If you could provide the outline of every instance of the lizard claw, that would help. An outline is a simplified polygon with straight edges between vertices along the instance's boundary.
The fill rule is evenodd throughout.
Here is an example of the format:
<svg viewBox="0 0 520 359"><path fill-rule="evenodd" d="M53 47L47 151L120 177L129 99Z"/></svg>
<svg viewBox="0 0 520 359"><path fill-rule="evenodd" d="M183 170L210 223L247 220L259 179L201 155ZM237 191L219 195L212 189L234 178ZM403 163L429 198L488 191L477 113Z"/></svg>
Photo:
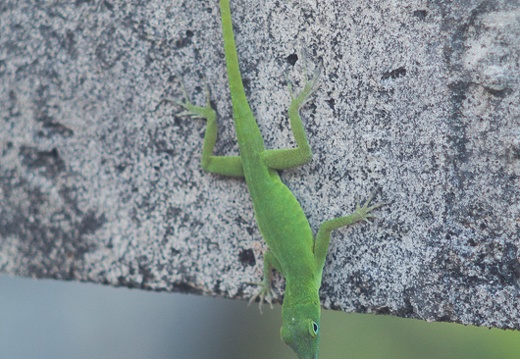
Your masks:
<svg viewBox="0 0 520 359"><path fill-rule="evenodd" d="M375 204L376 205L369 206L377 191L373 191L369 197L362 206L360 205L359 201L357 201L355 213L359 218L359 220L362 220L368 223L370 223L369 219L373 219L377 218L374 214L370 213L374 210L388 204L384 202Z"/></svg>
<svg viewBox="0 0 520 359"><path fill-rule="evenodd" d="M307 64L307 55L305 49L302 52L302 60L305 73L305 83L303 89L297 94L294 93L292 83L286 78L288 83L288 87L292 102L297 104L298 109L299 108L304 105L313 93L317 90L319 83L319 78L321 74L323 66L321 61L319 65L314 67L311 77L308 73L309 70Z"/></svg>
<svg viewBox="0 0 520 359"><path fill-rule="evenodd" d="M250 284L260 286L260 289L252 296L248 302L248 305L251 305L257 298L261 299L259 301L259 308L260 314L263 314L263 309L262 309L264 301L268 303L271 309L273 309L272 298L273 300L273 293L269 285L266 286L266 283L262 282L250 282L247 284Z"/></svg>
<svg viewBox="0 0 520 359"><path fill-rule="evenodd" d="M189 116L195 118L201 118L209 120L210 119L216 117L216 114L210 103L210 91L207 82L204 86L204 89L206 101L205 106L197 106L193 104L188 93L184 82L180 74L176 76L180 78L180 87L182 94L182 100L176 99L177 98L163 97L161 102L171 102L178 106L182 107L185 110L178 114L180 116Z"/></svg>
<svg viewBox="0 0 520 359"><path fill-rule="evenodd" d="M183 95L184 99L182 101L180 100L169 98L163 98L164 101L172 102L185 109L178 116L189 116L195 118L202 118L207 119L215 117L215 112L210 103L210 92L209 87L205 84L206 105L202 107L194 105L191 101L187 92L185 86L183 82L181 82L181 88Z"/></svg>

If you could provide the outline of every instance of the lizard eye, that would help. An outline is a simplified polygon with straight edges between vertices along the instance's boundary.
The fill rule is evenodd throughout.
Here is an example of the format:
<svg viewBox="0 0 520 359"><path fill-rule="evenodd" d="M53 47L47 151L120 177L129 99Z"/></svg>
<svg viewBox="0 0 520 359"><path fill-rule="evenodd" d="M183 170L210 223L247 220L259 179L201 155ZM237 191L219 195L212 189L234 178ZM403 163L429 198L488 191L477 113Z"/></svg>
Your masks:
<svg viewBox="0 0 520 359"><path fill-rule="evenodd" d="M309 331L312 337L316 337L318 333L319 329L319 325L315 322L314 321L310 321L310 324Z"/></svg>

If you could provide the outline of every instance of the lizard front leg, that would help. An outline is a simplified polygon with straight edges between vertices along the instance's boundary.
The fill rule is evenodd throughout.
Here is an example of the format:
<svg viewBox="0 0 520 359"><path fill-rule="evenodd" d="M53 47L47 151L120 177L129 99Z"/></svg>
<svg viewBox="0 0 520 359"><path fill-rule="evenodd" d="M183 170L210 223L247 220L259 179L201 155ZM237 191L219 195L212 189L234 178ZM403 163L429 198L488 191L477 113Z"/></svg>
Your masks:
<svg viewBox="0 0 520 359"><path fill-rule="evenodd" d="M210 93L208 87L206 87L206 105L203 107L195 106L190 100L183 85L184 101L180 101L168 99L164 100L174 102L186 110L179 115L205 119L207 120L207 126L203 142L201 167L207 172L228 176L237 177L244 177L241 156L216 156L212 154L217 140L217 130L216 111L211 107L210 100Z"/></svg>
<svg viewBox="0 0 520 359"><path fill-rule="evenodd" d="M297 146L296 148L267 150L262 153L262 158L265 164L272 169L281 170L298 166L310 162L312 155L312 151L308 142L299 112L301 108L308 100L312 94L316 91L318 82L321 72L321 65L316 67L310 79L307 74L306 61L304 61L306 76L306 82L303 88L299 94L294 93L290 81L288 86L291 97L291 101L288 112L291 127ZM305 59L305 55L302 57Z"/></svg>
<svg viewBox="0 0 520 359"><path fill-rule="evenodd" d="M367 221L371 218L376 217L370 212L386 204L382 203L370 206L369 205L374 195L372 194L362 207L358 203L356 206L356 210L351 214L323 222L320 227L316 236L314 247L314 254L318 270L322 270L324 265L330 242L330 236L332 231L336 229L354 224L361 221Z"/></svg>

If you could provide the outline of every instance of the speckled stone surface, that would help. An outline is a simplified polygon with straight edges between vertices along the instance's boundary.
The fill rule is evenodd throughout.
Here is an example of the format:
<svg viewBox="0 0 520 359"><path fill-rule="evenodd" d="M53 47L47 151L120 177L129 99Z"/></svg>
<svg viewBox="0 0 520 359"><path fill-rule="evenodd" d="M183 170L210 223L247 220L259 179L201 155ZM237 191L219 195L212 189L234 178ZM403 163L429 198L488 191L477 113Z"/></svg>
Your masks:
<svg viewBox="0 0 520 359"><path fill-rule="evenodd" d="M324 69L320 90L301 112L314 154L311 164L281 174L300 202L315 231L323 220L348 213L375 188L380 188L376 200L389 202L372 224L334 231L321 291L323 306L345 311L374 312L430 320L520 329L520 6L517 0L392 1L310 1L232 0L240 63L248 95L269 149L294 145L286 114L289 99L285 75L298 86L304 78L302 48L308 52L309 63L322 61ZM263 244L255 224L247 188L242 181L203 173L199 165L205 122L179 117L180 109L162 98L181 97L181 77L196 104L204 101L204 84L209 83L220 121L217 154L237 154L227 87L217 1L78 1L64 2L11 0L0 2L0 271L14 275L78 280L153 290L184 291L235 298L248 298L254 290L247 282L260 280ZM284 283L277 276L276 286L281 294Z"/></svg>

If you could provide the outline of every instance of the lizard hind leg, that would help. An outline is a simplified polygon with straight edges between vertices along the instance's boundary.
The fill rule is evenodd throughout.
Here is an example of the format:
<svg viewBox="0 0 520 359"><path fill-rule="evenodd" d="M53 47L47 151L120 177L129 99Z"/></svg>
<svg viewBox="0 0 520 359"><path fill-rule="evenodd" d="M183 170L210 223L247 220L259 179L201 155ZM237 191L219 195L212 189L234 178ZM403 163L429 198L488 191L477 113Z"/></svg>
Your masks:
<svg viewBox="0 0 520 359"><path fill-rule="evenodd" d="M319 85L319 79L322 73L323 65L321 62L317 65L315 65L312 72L312 76L309 76L309 67L307 61L308 56L306 51L302 49L302 54L301 54L303 66L305 73L305 83L301 91L297 94L293 91L293 87L291 82L287 80L289 92L291 96L291 101L290 110L291 112L291 108L297 111L307 102L312 94L318 89Z"/></svg>
<svg viewBox="0 0 520 359"><path fill-rule="evenodd" d="M273 297L272 282L272 269L280 270L280 266L278 261L274 255L269 249L264 254L263 278L261 282L248 283L260 286L259 290L251 297L248 303L250 305L259 297L259 310L262 315L262 307L264 301L270 305L271 309L273 308L272 301Z"/></svg>
<svg viewBox="0 0 520 359"><path fill-rule="evenodd" d="M317 84L321 73L322 64L315 66L312 76L309 77L305 53L302 54L306 82L298 94L294 93L291 82L287 80L289 90L291 98L291 102L289 106L288 113L291 127L297 146L296 148L266 150L261 155L264 162L269 168L277 170L282 170L299 166L310 162L312 158L312 151L306 136L305 131L299 111L304 104L308 101L310 97L318 88Z"/></svg>
<svg viewBox="0 0 520 359"><path fill-rule="evenodd" d="M215 156L213 153L217 138L217 129L216 112L212 107L210 101L210 91L208 85L205 86L206 102L205 106L196 106L191 101L183 83L181 81L181 87L184 97L182 101L166 98L165 101L173 102L185 110L178 115L183 116L189 116L193 118L199 118L207 120L207 125L202 148L202 168L207 172L228 176L237 177L244 177L241 156Z"/></svg>
<svg viewBox="0 0 520 359"><path fill-rule="evenodd" d="M184 97L184 101L176 101L177 104L185 109L185 110L178 115L183 116L190 116L196 118L200 118L205 119L208 121L216 121L216 112L212 107L210 101L210 90L207 84L204 87L205 97L206 101L205 106L200 107L193 104L190 99L185 87L184 83L181 83L181 86Z"/></svg>

